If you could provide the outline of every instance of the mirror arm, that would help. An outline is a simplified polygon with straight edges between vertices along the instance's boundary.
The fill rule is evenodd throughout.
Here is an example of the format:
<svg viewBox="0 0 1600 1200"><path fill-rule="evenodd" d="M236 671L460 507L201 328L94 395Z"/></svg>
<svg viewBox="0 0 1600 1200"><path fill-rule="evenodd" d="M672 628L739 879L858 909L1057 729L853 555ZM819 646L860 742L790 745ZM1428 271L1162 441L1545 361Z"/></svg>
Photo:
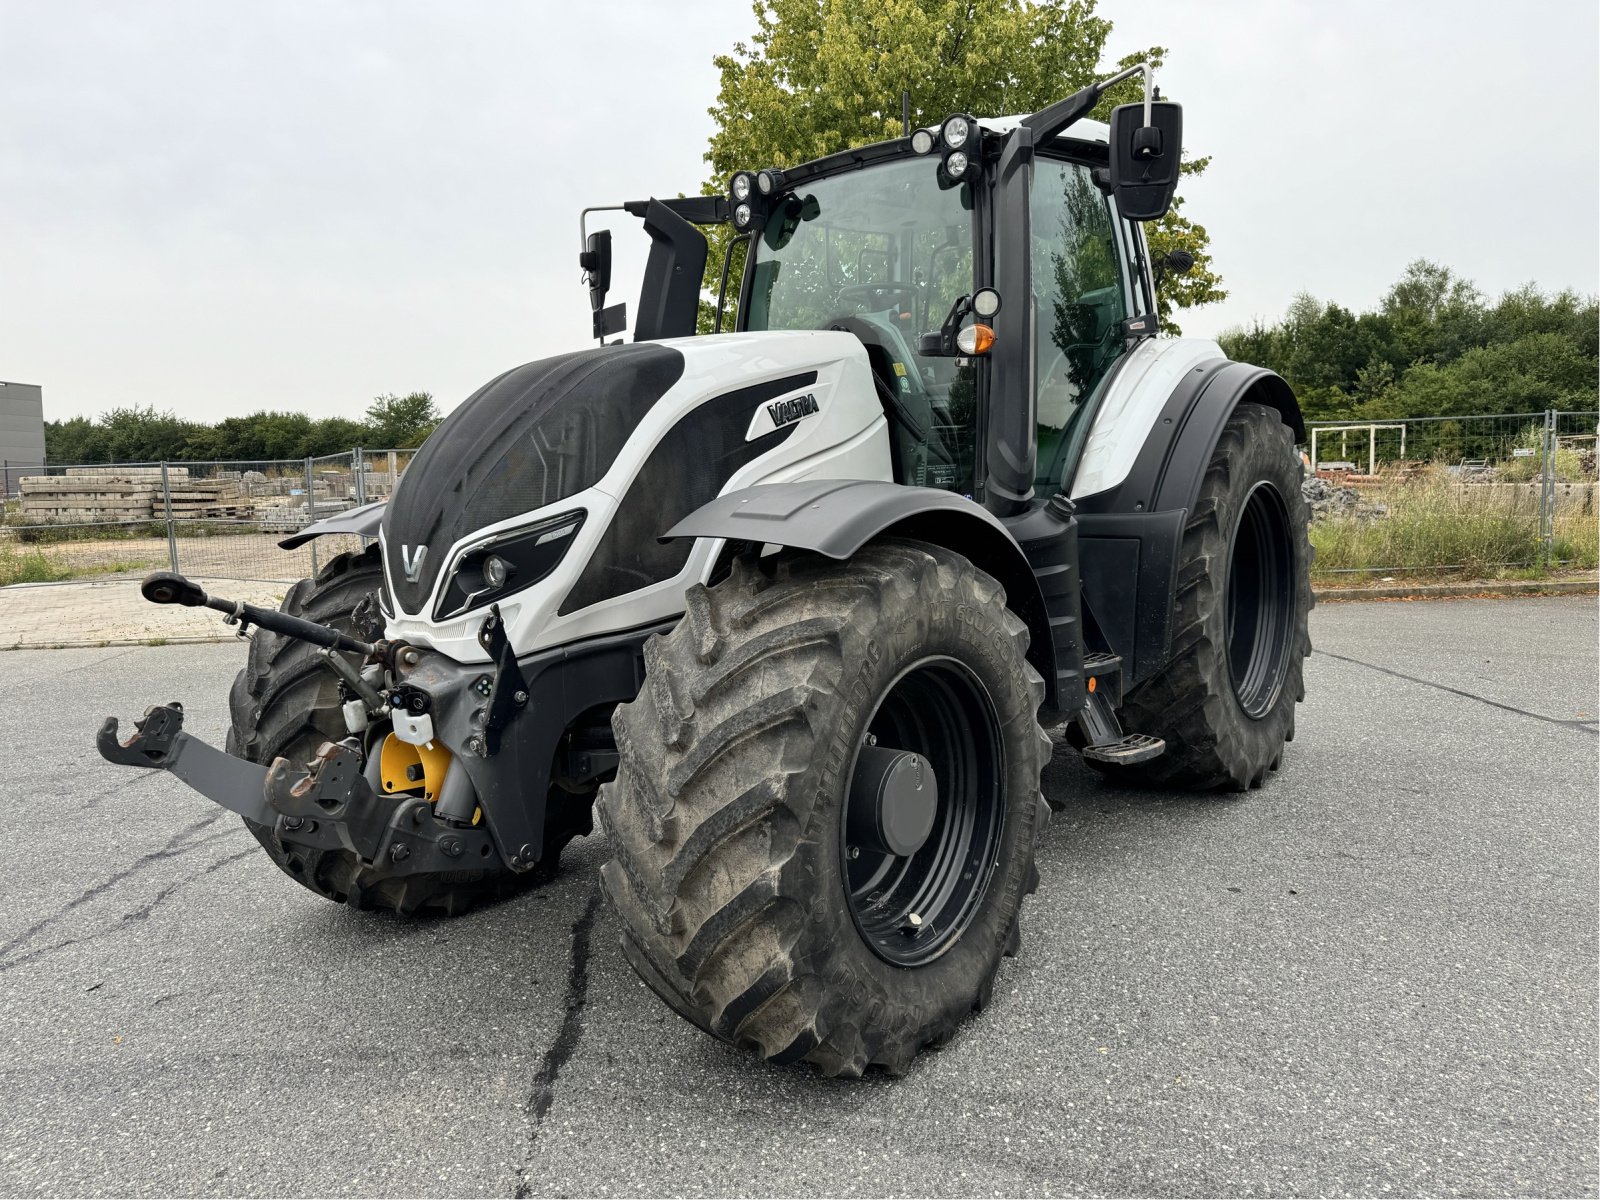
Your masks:
<svg viewBox="0 0 1600 1200"><path fill-rule="evenodd" d="M1140 73L1144 75L1144 126L1150 126L1153 82L1153 68L1149 62L1142 62L1087 86L1073 94L1044 108L1024 119L1020 124L1032 131L1034 144L1047 143L1073 123L1088 114L1111 87Z"/></svg>

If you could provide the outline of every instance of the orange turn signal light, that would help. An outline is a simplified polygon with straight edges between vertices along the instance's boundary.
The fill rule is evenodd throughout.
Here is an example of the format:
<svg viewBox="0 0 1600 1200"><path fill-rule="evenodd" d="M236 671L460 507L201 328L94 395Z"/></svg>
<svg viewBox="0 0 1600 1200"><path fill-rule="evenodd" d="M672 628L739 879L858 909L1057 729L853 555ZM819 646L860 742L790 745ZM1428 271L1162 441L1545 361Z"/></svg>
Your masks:
<svg viewBox="0 0 1600 1200"><path fill-rule="evenodd" d="M995 333L989 325L975 324L961 329L958 333L956 339L958 349L963 353L969 355L982 355L987 353L995 342Z"/></svg>

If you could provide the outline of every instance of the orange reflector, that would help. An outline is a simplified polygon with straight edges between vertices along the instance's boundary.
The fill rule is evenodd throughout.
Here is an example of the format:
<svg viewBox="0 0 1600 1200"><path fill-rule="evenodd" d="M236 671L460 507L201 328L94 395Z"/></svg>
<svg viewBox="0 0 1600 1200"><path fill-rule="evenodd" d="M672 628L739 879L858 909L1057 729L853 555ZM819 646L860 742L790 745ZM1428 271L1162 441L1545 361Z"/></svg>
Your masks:
<svg viewBox="0 0 1600 1200"><path fill-rule="evenodd" d="M1096 691L1097 681L1096 677L1092 676L1088 680L1087 689L1089 693L1093 693Z"/></svg>

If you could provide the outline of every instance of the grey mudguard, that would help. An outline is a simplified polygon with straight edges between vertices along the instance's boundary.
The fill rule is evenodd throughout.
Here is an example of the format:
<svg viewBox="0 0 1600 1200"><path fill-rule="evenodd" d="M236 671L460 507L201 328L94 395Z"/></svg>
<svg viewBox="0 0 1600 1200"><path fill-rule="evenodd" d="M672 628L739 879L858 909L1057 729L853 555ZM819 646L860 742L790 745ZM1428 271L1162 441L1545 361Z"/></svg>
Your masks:
<svg viewBox="0 0 1600 1200"><path fill-rule="evenodd" d="M365 537L377 538L382 520L386 500L379 500L341 513L334 517L312 523L289 537L281 540L278 544L283 549L292 550L324 534L353 534Z"/></svg>
<svg viewBox="0 0 1600 1200"><path fill-rule="evenodd" d="M935 513L947 514L959 522L979 521L1012 548L1025 565L1020 549L1005 526L984 508L965 497L937 489L906 486L886 481L846 480L821 480L756 486L722 495L678 522L661 537L662 541L684 537L713 537L807 549L841 560L851 556L873 537L905 519Z"/></svg>
<svg viewBox="0 0 1600 1200"><path fill-rule="evenodd" d="M873 538L887 534L938 544L958 553L1003 584L1009 606L1029 625L1030 634L1028 658L1046 681L1048 703L1057 704L1054 636L1040 584L1016 538L997 517L968 498L942 490L863 480L820 480L756 486L722 495L679 521L660 538L709 537L809 550L838 560L848 559Z"/></svg>

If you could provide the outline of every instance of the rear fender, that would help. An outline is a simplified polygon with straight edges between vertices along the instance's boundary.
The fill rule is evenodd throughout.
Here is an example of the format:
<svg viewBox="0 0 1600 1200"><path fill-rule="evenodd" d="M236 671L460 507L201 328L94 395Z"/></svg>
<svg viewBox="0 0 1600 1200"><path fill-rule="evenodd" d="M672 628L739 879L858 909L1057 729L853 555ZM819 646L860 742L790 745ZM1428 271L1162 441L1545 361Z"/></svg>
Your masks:
<svg viewBox="0 0 1600 1200"><path fill-rule="evenodd" d="M1084 600L1108 648L1122 656L1129 687L1159 672L1169 659L1172 613L1178 584L1177 573L1185 526L1224 426L1239 403L1257 403L1274 409L1299 441L1306 428L1297 402L1287 383L1266 368L1218 359L1194 366L1172 390L1149 428L1126 476L1114 487L1077 499Z"/></svg>
<svg viewBox="0 0 1600 1200"><path fill-rule="evenodd" d="M1057 704L1055 652L1049 620L1039 584L1018 542L996 517L969 499L951 492L872 480L813 480L755 486L727 493L696 510L662 535L662 539L700 537L809 550L838 560L848 559L867 543L880 537L901 537L937 544L960 554L1003 585L1009 607L1027 624L1031 638L1027 657L1046 682L1046 704Z"/></svg>

